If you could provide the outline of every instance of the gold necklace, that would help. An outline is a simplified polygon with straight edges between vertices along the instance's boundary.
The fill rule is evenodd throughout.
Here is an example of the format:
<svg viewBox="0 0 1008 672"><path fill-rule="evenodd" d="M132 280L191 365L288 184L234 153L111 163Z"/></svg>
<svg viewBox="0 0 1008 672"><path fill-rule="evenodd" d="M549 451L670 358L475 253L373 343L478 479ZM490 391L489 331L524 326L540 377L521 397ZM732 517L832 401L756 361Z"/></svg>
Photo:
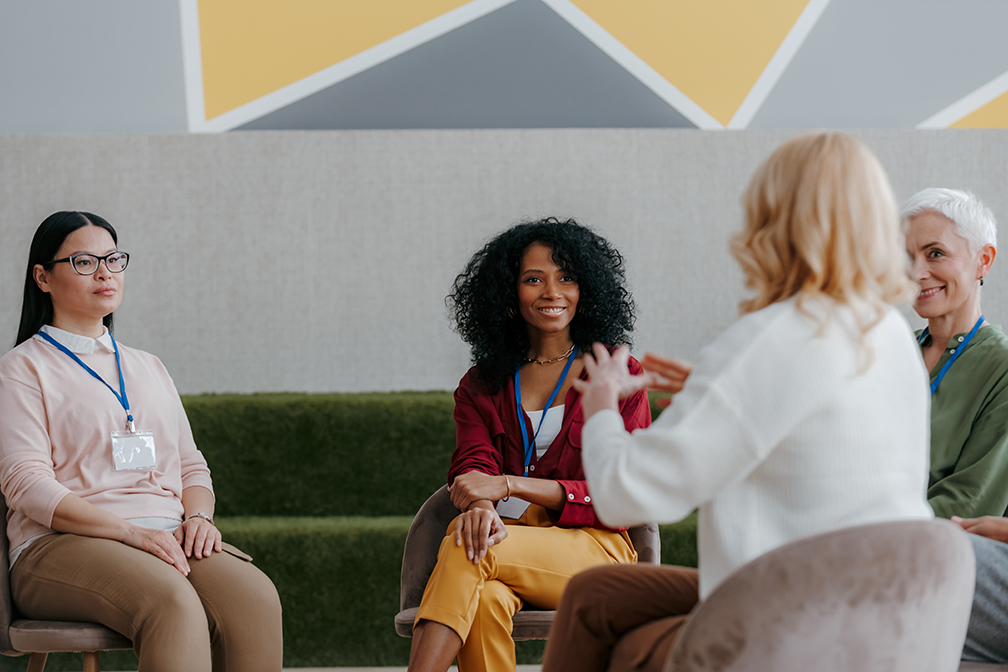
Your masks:
<svg viewBox="0 0 1008 672"><path fill-rule="evenodd" d="M525 358L525 363L536 363L540 365L548 365L556 362L565 360L570 356L573 351L575 346L572 344L571 348L565 353L555 358L546 360L542 360L530 358Z"/></svg>

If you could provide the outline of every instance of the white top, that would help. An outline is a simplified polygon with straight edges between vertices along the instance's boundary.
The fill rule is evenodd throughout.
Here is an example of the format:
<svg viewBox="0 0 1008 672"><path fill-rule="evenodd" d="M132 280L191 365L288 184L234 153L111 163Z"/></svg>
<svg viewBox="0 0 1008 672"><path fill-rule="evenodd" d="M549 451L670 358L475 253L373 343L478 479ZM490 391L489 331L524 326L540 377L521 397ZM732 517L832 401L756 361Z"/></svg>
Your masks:
<svg viewBox="0 0 1008 672"><path fill-rule="evenodd" d="M909 325L894 307L866 336L875 358L865 372L850 308L838 306L823 333L815 322L798 311L793 298L743 317L701 352L699 362L669 409L649 428L627 433L618 412L606 411L595 414L583 427L583 463L597 514L609 526L629 526L651 521L662 523L680 520L699 506L698 544L701 600L739 566L791 540L838 528L887 520L933 517L926 495L929 454L929 380ZM805 309L822 314L823 305L806 300Z"/></svg>
<svg viewBox="0 0 1008 672"><path fill-rule="evenodd" d="M537 459L541 459L562 428L565 404L561 404L550 408L544 421L542 417L544 411L525 411L531 421L533 434L538 429L535 441ZM540 421L542 424L540 429Z"/></svg>

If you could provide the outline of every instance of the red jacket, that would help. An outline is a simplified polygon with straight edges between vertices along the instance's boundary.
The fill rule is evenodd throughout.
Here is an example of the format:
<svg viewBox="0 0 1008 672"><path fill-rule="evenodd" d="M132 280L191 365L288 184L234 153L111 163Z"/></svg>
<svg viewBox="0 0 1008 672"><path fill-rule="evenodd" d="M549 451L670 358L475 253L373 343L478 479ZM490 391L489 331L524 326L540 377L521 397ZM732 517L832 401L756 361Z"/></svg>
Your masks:
<svg viewBox="0 0 1008 672"><path fill-rule="evenodd" d="M448 477L449 486L457 476L474 470L490 475L522 475L524 468L524 447L516 411L513 378L495 394L490 393L486 384L478 378L477 368L473 367L463 377L454 395L455 405L454 417L457 425L457 448L453 455ZM579 393L572 387L566 394L563 420L560 432L539 461L534 450L529 470L529 477L557 480L565 490L566 504L561 512L548 511L553 524L564 527L592 527L607 529L596 517L582 467L581 434L584 422ZM646 391L642 390L619 402L619 410L628 431L650 426L651 414ZM631 357L627 367L632 374L639 374L643 367ZM530 442L535 429L527 414L524 419ZM587 373L583 371L580 378L587 379Z"/></svg>

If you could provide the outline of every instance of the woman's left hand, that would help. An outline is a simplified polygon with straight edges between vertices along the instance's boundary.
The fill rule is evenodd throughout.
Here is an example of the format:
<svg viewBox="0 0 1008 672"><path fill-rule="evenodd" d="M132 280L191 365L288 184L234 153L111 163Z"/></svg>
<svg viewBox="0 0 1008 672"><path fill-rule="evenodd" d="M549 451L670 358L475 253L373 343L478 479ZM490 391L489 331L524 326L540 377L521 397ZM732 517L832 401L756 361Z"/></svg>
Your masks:
<svg viewBox="0 0 1008 672"><path fill-rule="evenodd" d="M175 530L174 535L178 541L187 557L194 557L198 559L210 556L213 551L221 552L222 537L218 529L209 521L202 517L194 516L184 522Z"/></svg>
<svg viewBox="0 0 1008 672"><path fill-rule="evenodd" d="M461 511L468 511L473 502L481 500L497 501L507 496L507 484L504 476L492 476L476 471L471 471L456 477L449 490L452 503Z"/></svg>
<svg viewBox="0 0 1008 672"><path fill-rule="evenodd" d="M584 358L584 365L588 375L588 380L577 379L573 381L573 387L583 394L581 401L585 420L601 410L618 410L618 400L627 397L650 384L653 376L647 372L636 376L630 374L628 370L629 350L626 346L619 347L610 355L605 346L597 343L593 345L593 356L586 354Z"/></svg>
<svg viewBox="0 0 1008 672"><path fill-rule="evenodd" d="M1008 519L1001 517L989 516L985 516L978 518L964 519L954 516L950 519L968 532L997 541L1008 543Z"/></svg>

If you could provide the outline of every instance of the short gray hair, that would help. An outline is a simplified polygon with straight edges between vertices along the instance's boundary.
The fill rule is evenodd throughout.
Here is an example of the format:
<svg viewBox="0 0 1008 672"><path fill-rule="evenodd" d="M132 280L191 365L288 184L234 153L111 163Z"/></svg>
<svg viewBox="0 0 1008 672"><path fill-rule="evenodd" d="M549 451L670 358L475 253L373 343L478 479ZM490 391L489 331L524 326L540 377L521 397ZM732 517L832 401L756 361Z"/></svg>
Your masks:
<svg viewBox="0 0 1008 672"><path fill-rule="evenodd" d="M932 211L943 215L955 223L958 233L969 242L970 251L974 253L988 244L997 249L997 224L993 212L986 206L971 192L962 190L942 188L927 188L916 193L905 202L901 209L901 220L906 221L927 211Z"/></svg>

